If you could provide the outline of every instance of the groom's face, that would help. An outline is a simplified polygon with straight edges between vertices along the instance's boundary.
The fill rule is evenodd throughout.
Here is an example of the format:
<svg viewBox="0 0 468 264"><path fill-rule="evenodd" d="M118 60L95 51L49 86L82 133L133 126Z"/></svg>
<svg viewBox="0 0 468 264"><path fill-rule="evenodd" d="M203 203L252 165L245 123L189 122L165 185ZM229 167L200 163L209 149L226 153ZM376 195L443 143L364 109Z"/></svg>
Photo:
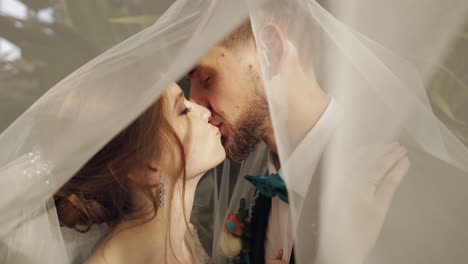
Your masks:
<svg viewBox="0 0 468 264"><path fill-rule="evenodd" d="M212 113L211 123L219 128L223 138L227 156L235 160L244 160L264 136L269 115L268 108L261 80L259 76L259 65L254 44L234 49L218 46L209 51L198 63L188 75L191 85L190 99L195 102L209 109Z"/></svg>

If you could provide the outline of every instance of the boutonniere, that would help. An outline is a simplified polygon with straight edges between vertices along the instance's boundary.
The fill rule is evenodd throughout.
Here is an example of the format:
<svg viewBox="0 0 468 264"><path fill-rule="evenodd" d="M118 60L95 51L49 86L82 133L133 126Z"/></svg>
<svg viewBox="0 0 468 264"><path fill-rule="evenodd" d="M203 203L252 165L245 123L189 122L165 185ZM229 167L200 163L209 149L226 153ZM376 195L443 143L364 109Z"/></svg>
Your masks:
<svg viewBox="0 0 468 264"><path fill-rule="evenodd" d="M223 231L220 238L219 243L220 248L223 255L227 257L231 258L231 263L247 263L241 260L248 258L248 239L249 235L248 228L249 220L248 222L249 211L246 207L246 201L243 197L240 201L239 209L234 213L228 214L225 220L224 225Z"/></svg>

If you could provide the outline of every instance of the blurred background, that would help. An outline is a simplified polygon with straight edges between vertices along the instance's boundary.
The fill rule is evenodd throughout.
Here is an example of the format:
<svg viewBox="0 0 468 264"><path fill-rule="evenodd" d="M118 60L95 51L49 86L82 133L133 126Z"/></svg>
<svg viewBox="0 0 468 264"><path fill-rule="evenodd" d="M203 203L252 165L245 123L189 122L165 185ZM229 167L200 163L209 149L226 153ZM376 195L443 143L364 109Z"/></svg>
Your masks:
<svg viewBox="0 0 468 264"><path fill-rule="evenodd" d="M173 1L168 0L26 0L0 0L0 131L2 131L33 103L39 97L59 81L82 65L106 50L151 24L168 8Z"/></svg>
<svg viewBox="0 0 468 264"><path fill-rule="evenodd" d="M13 0L0 0L0 133L7 127L39 97L59 81L82 65L109 48L153 23L174 1L170 0ZM430 65L438 71L433 75L428 85L431 102L437 115L464 143L468 145L468 73L464 72L468 63L468 22L460 30L444 59L438 60L437 65ZM392 13L382 6L382 15L387 16L389 22L402 17L392 17ZM407 59L419 65L429 62L416 61L409 53ZM329 0L320 0L321 4L327 7L331 5ZM450 15L440 10L441 19ZM342 2L333 0L334 4ZM378 40L380 36L373 36Z"/></svg>
<svg viewBox="0 0 468 264"><path fill-rule="evenodd" d="M49 89L66 76L107 49L155 22L162 13L172 4L173 0L22 0L0 0L0 133L4 130L36 100ZM461 141L468 145L468 73L464 72L468 65L468 22L457 33L454 41L442 60L438 59L436 65L431 65L436 71L431 77L427 86L433 108L438 117L446 124ZM199 186L198 201L203 209L196 212L197 218L206 230L199 233L206 248L210 248L211 212L206 205L212 203L210 193L213 183L212 178L207 177ZM427 64L431 60L422 61L413 57L410 50L405 57L417 66ZM382 7L382 14L386 14L388 21L399 19ZM325 8L329 8L330 3L325 0L319 1ZM188 91L187 82L180 82ZM441 10L440 17L449 16ZM423 39L425 36L416 36Z"/></svg>

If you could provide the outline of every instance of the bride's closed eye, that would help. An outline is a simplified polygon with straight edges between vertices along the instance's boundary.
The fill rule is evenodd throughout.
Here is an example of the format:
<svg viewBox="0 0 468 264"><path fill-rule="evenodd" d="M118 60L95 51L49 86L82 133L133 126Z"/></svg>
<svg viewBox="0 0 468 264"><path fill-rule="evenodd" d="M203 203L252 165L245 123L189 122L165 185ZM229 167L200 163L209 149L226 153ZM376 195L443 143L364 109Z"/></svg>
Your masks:
<svg viewBox="0 0 468 264"><path fill-rule="evenodd" d="M191 105L188 105L184 104L184 108L180 113L179 115L181 116L183 115L187 115L191 110Z"/></svg>

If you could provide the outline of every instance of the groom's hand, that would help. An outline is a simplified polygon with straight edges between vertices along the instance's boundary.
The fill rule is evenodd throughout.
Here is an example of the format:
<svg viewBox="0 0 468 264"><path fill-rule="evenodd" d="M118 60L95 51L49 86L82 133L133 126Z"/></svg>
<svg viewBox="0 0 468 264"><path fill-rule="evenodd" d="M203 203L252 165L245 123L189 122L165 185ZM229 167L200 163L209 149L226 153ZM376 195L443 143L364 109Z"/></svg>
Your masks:
<svg viewBox="0 0 468 264"><path fill-rule="evenodd" d="M283 254L283 249L279 249L275 257L276 258L271 259L267 259L266 264L286 264L288 263L284 260L282 260Z"/></svg>
<svg viewBox="0 0 468 264"><path fill-rule="evenodd" d="M407 173L410 165L406 149L398 143L365 147L343 157L344 167L332 177L325 187L323 201L321 205L322 222L317 263L350 264L363 263L376 241L383 224L394 194L402 179Z"/></svg>

